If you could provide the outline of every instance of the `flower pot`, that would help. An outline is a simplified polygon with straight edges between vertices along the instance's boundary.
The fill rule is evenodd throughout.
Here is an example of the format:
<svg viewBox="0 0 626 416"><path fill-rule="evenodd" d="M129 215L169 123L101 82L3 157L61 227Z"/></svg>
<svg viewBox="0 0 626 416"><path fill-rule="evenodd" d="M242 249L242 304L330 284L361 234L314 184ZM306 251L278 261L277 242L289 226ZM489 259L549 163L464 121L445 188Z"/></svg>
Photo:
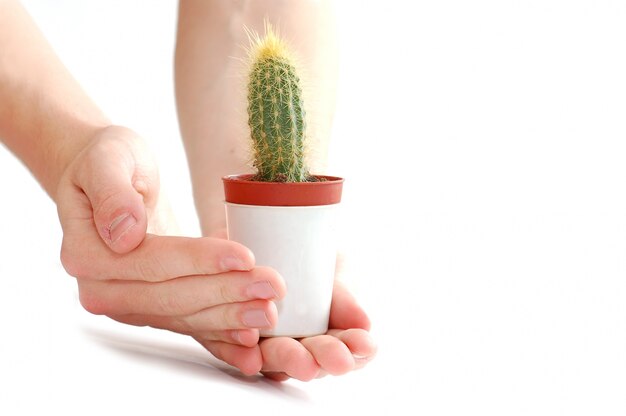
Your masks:
<svg viewBox="0 0 626 416"><path fill-rule="evenodd" d="M334 278L337 249L337 212L341 197L343 179L334 177L318 177L318 182L289 183L258 182L251 180L252 175L224 176L225 201L227 220L228 238L241 243L252 250L255 255L257 265L270 266L279 272L285 280L288 294L277 303L278 323L273 329L261 331L261 336L287 336L297 338L327 333Z"/></svg>

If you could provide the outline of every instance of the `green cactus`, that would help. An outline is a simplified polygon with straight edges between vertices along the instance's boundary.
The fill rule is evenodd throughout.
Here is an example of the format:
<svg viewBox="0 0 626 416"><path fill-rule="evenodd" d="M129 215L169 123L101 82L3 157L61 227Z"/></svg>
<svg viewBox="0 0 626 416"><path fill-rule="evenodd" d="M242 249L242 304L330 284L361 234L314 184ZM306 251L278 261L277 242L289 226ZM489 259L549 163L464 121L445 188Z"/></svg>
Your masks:
<svg viewBox="0 0 626 416"><path fill-rule="evenodd" d="M266 24L265 36L261 38L255 34L251 38L252 46L250 50L250 68L248 84L248 121L251 133L254 160L253 165L258 170L254 180L270 182L304 182L310 179L304 156L305 151L306 125L300 81L291 57L286 46L269 24Z"/></svg>

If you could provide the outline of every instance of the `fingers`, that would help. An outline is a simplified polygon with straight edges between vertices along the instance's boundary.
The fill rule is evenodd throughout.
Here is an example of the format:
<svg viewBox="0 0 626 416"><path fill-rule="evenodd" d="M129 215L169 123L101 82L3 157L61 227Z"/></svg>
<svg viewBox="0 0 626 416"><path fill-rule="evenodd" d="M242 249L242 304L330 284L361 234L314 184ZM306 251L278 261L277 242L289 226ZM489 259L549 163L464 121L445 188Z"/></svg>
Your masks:
<svg viewBox="0 0 626 416"><path fill-rule="evenodd" d="M256 346L259 340L259 329L231 329L229 330L213 330L184 333L191 336L198 341L206 342L213 341L217 341L249 347ZM136 326L150 326L157 329L172 330L174 319L167 317L157 317L146 315L109 315L109 317L121 323ZM183 333L182 330L174 332Z"/></svg>
<svg viewBox="0 0 626 416"><path fill-rule="evenodd" d="M376 353L376 347L370 335L363 329L351 329L349 330L331 330L328 335L324 335L297 340L285 337L270 338L262 339L259 344L263 364L260 370L264 376L276 381L284 381L291 377L305 382L328 374L340 375L362 367L373 358ZM241 369L244 374L254 374L259 371L257 366L259 357L248 348L233 344L230 333L224 331L220 333L212 333L205 338L194 336L197 340L217 357L236 367ZM247 347L255 344L246 344ZM250 365L254 360L254 366Z"/></svg>
<svg viewBox="0 0 626 416"><path fill-rule="evenodd" d="M275 303L268 301L258 300L243 303L225 304L203 310L195 314L179 318L186 327L192 328L194 332L198 331L251 328L268 329L274 326L277 322L278 318L278 314Z"/></svg>
<svg viewBox="0 0 626 416"><path fill-rule="evenodd" d="M303 381L309 381L317 377L320 370L320 366L309 350L302 344L295 339L284 337L278 337L276 338L269 338L261 340L259 344L263 358L263 364L262 371L265 373L284 373L293 378Z"/></svg>
<svg viewBox="0 0 626 416"><path fill-rule="evenodd" d="M162 281L177 277L193 275L209 275L231 271L244 271L251 270L254 266L254 257L251 251L242 245L232 241L210 238L197 238L150 236L142 245L132 252L126 255L116 257L114 262L102 261L97 268L106 277L112 276L125 279L139 279L149 281ZM111 273L112 265L115 271Z"/></svg>
<svg viewBox="0 0 626 416"><path fill-rule="evenodd" d="M344 374L354 369L355 361L351 352L345 344L335 337L328 335L323 335L303 339L299 342L294 339L284 337L263 339L259 344L263 355L264 363L262 371L269 374L274 379L283 379L282 373L302 381L309 381L325 373L336 375Z"/></svg>
<svg viewBox="0 0 626 416"><path fill-rule="evenodd" d="M354 369L358 369L362 368L375 357L377 351L377 347L371 335L366 330L354 328L356 329L340 330L331 330L327 333L336 338L344 344L350 351L354 359L355 365Z"/></svg>
<svg viewBox="0 0 626 416"><path fill-rule="evenodd" d="M334 287L330 321L331 330L326 335L304 338L299 341L294 339L282 337L262 339L259 343L264 361L262 371L265 376L277 381L282 381L289 377L295 378L302 381L306 381L329 374L334 375L340 375L362 367L370 361L376 354L376 346L368 331L370 327L370 320L354 298L341 283L336 282Z"/></svg>
<svg viewBox="0 0 626 416"><path fill-rule="evenodd" d="M284 381L288 376L303 381L308 381L327 374L341 375L364 366L376 355L376 345L368 332L362 329L350 329L348 330L332 330L326 335L305 338L299 341L290 338L282 337L262 339L259 343L263 355L264 363L262 370L263 374L276 381Z"/></svg>
<svg viewBox="0 0 626 416"><path fill-rule="evenodd" d="M164 329L183 334L194 336L215 331L233 330L264 329L275 325L277 318L276 306L272 301L257 300L248 302L220 305L199 312L195 314L184 316L162 316L133 314L129 315L108 315L114 316L116 320L139 326L150 326L155 328ZM241 334L233 333L232 336L239 336L239 339L235 338L226 339L227 337L221 336L216 339L241 344L248 344L247 340L241 340Z"/></svg>
<svg viewBox="0 0 626 416"><path fill-rule="evenodd" d="M361 368L374 358L377 348L371 336L365 329L357 328L349 329L331 329L327 334L298 340L286 337L266 338L259 341L259 346L263 364L260 370L264 376L276 381L282 381L293 378L303 381L307 381L327 375L340 375ZM246 374L256 374L256 366L252 371L249 366L250 352L238 345L231 333L224 331L217 338L214 332L204 339L198 339L212 352L219 358L241 369ZM255 338L250 338L249 342L255 342Z"/></svg>
<svg viewBox="0 0 626 416"><path fill-rule="evenodd" d="M291 378L289 375L283 372L268 372L262 371L263 376L274 381L281 382L285 381Z"/></svg>
<svg viewBox="0 0 626 416"><path fill-rule="evenodd" d="M337 338L329 335L321 335L316 337L304 338L301 343L311 354L324 371L332 375L342 375L354 369L355 365L355 361L349 348Z"/></svg>
<svg viewBox="0 0 626 416"><path fill-rule="evenodd" d="M192 334L192 337L198 341L208 342L211 341L217 341L225 343L239 345L247 347L254 347L257 345L259 338L259 330L255 329L240 329L238 330L232 330L210 331Z"/></svg>
<svg viewBox="0 0 626 416"><path fill-rule="evenodd" d="M98 248L97 244L85 246L85 243L78 240L64 239L61 257L67 272L75 277L99 280L114 279L160 282L178 277L194 275L209 275L236 270L243 271L253 269L255 260L252 252L241 244L231 241L212 238L192 238L148 235L141 245L129 253L122 255Z"/></svg>
<svg viewBox="0 0 626 416"><path fill-rule="evenodd" d="M286 287L283 279L275 270L265 267L258 267L248 272L231 272L212 275L199 275L182 277L161 282L153 283L134 280L122 280L100 281L83 279L79 280L80 298L81 302L86 309L95 314L113 314L117 315L136 314L162 316L182 316L195 314L218 305L250 301L255 299L278 300L286 295ZM224 312L227 318L233 314Z"/></svg>

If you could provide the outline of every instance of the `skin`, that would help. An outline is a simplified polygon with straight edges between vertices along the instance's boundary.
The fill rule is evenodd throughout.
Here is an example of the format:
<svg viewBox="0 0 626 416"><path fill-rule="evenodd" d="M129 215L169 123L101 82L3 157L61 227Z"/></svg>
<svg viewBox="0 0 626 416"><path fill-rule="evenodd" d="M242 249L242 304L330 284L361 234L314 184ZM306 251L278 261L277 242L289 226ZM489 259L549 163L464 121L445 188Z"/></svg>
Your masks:
<svg viewBox="0 0 626 416"><path fill-rule="evenodd" d="M17 1L0 0L0 139L29 169L56 204L63 233L61 260L68 273L77 279L81 304L88 312L104 315L126 324L155 327L191 336L216 356L247 374L262 373L276 381L292 377L305 381L327 374L342 374L362 366L375 355L375 346L369 334L369 319L344 287L338 282L334 291L329 334L298 340L287 338L259 339L259 329L271 326L276 322L276 302L287 293L282 278L273 269L255 266L254 255L246 247L223 238L221 196L213 182L224 172L243 167L244 157L235 144L236 133L231 128L235 115L209 117L232 99L223 81L227 70L225 54L234 49L232 33L223 26L230 22L235 26L260 12L251 8L241 15L236 11L248 3L205 2L213 8L226 7L208 26L217 31L213 43L205 44L207 37L192 39L198 24L191 22L194 2L182 2L176 56L177 100L186 150L194 152L204 149L200 139L209 137L211 145L205 149L206 161L190 159L196 202L205 238L176 237L177 228L164 195L160 192L158 170L143 140L128 128L113 125L82 90L54 53L31 19ZM215 58L203 83L203 93L193 95L194 84L181 82L186 71L196 77L207 64L205 57L208 49ZM197 99L213 103L202 112L196 111ZM198 192L205 184L210 191L205 195ZM304 19L306 10L294 15ZM181 27L190 27L186 34L181 34ZM203 164L209 166L208 170L198 169Z"/></svg>
<svg viewBox="0 0 626 416"><path fill-rule="evenodd" d="M326 164L326 153L334 107L336 80L336 47L331 2L313 1L286 2L273 0L232 2L209 2L201 0L182 0L179 4L179 16L175 62L176 95L180 126L191 172L197 210L204 235L216 235L225 225L221 179L224 175L249 171L246 139L249 132L232 126L247 126L245 94L240 85L245 85L245 47L247 40L241 24L262 34L264 18L279 23L280 33L293 45L297 45L300 62L306 62L308 79L315 80L315 100L305 97L313 105L308 107L309 137L313 138L313 146L317 151L309 156L312 171L322 171ZM201 343L216 356L248 373L260 370L267 376L277 380L293 377L302 380L308 380L326 374L343 374L365 364L375 353L375 346L369 334L370 320L338 279L334 289L329 331L327 335L296 340L283 337L263 339L256 346L245 348L213 341Z"/></svg>

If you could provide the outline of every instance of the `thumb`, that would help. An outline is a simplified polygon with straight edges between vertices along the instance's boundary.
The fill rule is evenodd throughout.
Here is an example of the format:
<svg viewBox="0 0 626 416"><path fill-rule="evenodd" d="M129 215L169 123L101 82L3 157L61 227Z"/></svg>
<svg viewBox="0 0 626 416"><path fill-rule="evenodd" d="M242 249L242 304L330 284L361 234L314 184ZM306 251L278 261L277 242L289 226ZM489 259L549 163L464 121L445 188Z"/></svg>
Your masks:
<svg viewBox="0 0 626 416"><path fill-rule="evenodd" d="M92 209L93 219L99 235L112 251L122 254L130 251L137 247L143 240L146 234L147 226L147 218L143 195L138 190L145 191L144 181L139 184L133 182L134 167L122 159L113 164L109 157L106 164L97 161L90 167L91 174L78 178L79 185L89 200Z"/></svg>

